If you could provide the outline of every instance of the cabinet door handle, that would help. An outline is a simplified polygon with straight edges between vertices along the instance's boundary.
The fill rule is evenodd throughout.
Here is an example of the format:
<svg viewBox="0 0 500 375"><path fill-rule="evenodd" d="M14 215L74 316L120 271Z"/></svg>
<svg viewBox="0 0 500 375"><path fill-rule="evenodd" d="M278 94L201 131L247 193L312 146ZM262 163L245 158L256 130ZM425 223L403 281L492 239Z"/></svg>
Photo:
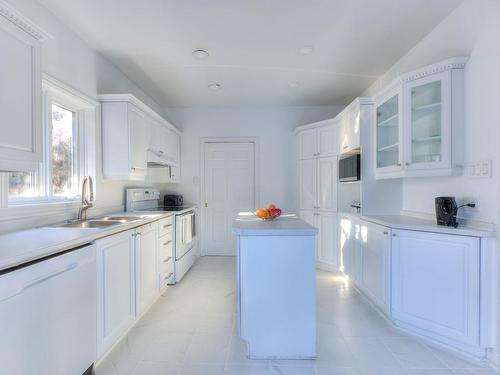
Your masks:
<svg viewBox="0 0 500 375"><path fill-rule="evenodd" d="M384 231L383 233L384 235L388 235L389 234L388 231Z"/></svg>
<svg viewBox="0 0 500 375"><path fill-rule="evenodd" d="M410 162L406 162L405 164L406 166L410 166L412 164Z"/></svg>
<svg viewBox="0 0 500 375"><path fill-rule="evenodd" d="M342 148L345 149L346 149L350 146L347 145Z"/></svg>
<svg viewBox="0 0 500 375"><path fill-rule="evenodd" d="M399 163L398 161L397 166L401 166L402 165L400 161Z"/></svg>
<svg viewBox="0 0 500 375"><path fill-rule="evenodd" d="M171 271L164 279L164 280L168 280L173 274Z"/></svg>
<svg viewBox="0 0 500 375"><path fill-rule="evenodd" d="M165 229L172 226L172 224L165 224L167 225L163 225L164 230Z"/></svg>
<svg viewBox="0 0 500 375"><path fill-rule="evenodd" d="M170 241L165 241L167 242L163 243L163 246L165 246L173 242L171 241L173 240L168 240Z"/></svg>
<svg viewBox="0 0 500 375"><path fill-rule="evenodd" d="M162 263L167 263L168 262L173 258L170 256L168 257L162 261L164 262Z"/></svg>

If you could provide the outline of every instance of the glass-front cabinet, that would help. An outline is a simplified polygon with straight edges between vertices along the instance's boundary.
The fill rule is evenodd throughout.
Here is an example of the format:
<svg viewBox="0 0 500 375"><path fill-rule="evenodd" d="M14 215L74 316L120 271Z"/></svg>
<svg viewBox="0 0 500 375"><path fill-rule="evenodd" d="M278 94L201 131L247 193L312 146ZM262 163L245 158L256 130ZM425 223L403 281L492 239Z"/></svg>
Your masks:
<svg viewBox="0 0 500 375"><path fill-rule="evenodd" d="M450 124L449 119L450 107L449 103L450 95L449 72L435 74L425 78L408 83L405 88L406 113L409 130L407 138L405 162L406 168L411 169L445 168L450 164Z"/></svg>
<svg viewBox="0 0 500 375"><path fill-rule="evenodd" d="M456 175L462 173L464 133L463 128L464 117L463 112L464 84L463 71L467 58L455 58L402 75L379 95L375 97L375 108L374 123L375 133L373 147L375 151L376 164L375 175L377 179L390 178Z"/></svg>
<svg viewBox="0 0 500 375"><path fill-rule="evenodd" d="M401 96L399 91L392 91L377 101L376 108L376 161L377 169L391 170L400 169L401 163L401 113L400 108Z"/></svg>

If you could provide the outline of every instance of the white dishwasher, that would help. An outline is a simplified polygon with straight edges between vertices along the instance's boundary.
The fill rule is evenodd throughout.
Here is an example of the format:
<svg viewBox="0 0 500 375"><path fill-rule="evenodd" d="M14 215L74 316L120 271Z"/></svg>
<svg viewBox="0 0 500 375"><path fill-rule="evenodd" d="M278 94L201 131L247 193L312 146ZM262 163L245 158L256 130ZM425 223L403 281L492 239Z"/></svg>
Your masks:
<svg viewBox="0 0 500 375"><path fill-rule="evenodd" d="M96 357L96 317L97 313L96 300L96 258L94 245L88 245L1 272L0 277L0 365L2 374L21 375L81 375L91 366Z"/></svg>

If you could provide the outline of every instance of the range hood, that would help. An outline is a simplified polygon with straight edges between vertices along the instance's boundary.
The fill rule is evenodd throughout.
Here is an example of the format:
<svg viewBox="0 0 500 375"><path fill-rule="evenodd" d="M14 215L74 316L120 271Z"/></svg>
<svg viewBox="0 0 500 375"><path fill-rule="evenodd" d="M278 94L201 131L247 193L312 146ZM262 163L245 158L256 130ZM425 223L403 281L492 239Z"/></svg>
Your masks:
<svg viewBox="0 0 500 375"><path fill-rule="evenodd" d="M153 148L148 148L147 153L147 164L148 168L174 167L178 166L177 162L171 158L165 155L163 151L157 150L151 149Z"/></svg>

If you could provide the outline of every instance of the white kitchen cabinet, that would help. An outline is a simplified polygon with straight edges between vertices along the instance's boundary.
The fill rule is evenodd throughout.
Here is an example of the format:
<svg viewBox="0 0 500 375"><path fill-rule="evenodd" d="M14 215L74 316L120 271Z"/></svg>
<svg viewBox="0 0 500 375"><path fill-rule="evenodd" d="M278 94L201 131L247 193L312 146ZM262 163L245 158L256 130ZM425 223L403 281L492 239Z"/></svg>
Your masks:
<svg viewBox="0 0 500 375"><path fill-rule="evenodd" d="M338 174L337 170L338 166L337 157L329 157L325 158L309 159L300 161L300 209L316 209L337 212L337 196Z"/></svg>
<svg viewBox="0 0 500 375"><path fill-rule="evenodd" d="M150 125L144 112L142 111L133 104L126 101L110 101L102 103L103 168L103 175L105 179L126 180L144 180L147 174L147 151L149 144L149 137ZM99 97L102 101L105 98Z"/></svg>
<svg viewBox="0 0 500 375"><path fill-rule="evenodd" d="M479 347L480 334L480 243L479 238L472 237L400 230L395 230L393 234L392 285L392 314L397 323L440 341L447 340L461 346Z"/></svg>
<svg viewBox="0 0 500 375"><path fill-rule="evenodd" d="M445 176L460 174L463 166L463 145L464 133L463 124L464 76L465 58L455 58L402 75L375 98L376 106L375 114L376 122L375 152L376 164L375 176L377 179L410 177Z"/></svg>
<svg viewBox="0 0 500 375"><path fill-rule="evenodd" d="M179 134L170 129L165 129L166 134L167 152L167 157L173 160L175 164L173 165L177 165L180 164L180 138Z"/></svg>
<svg viewBox="0 0 500 375"><path fill-rule="evenodd" d="M340 259L338 243L338 220L337 213L333 212L318 212L311 210L300 210L300 217L305 221L317 228L319 232L316 238L316 259L319 267L330 270L338 270L340 267Z"/></svg>
<svg viewBox="0 0 500 375"><path fill-rule="evenodd" d="M180 135L176 132L170 129L155 119L150 119L151 125L151 135L149 149L154 152L167 162L172 166L179 166L180 162Z"/></svg>
<svg viewBox="0 0 500 375"><path fill-rule="evenodd" d="M341 269L353 282L361 282L362 255L361 240L361 227L358 219L350 216L345 216L343 215L339 217L338 233L339 247L339 254L341 261Z"/></svg>
<svg viewBox="0 0 500 375"><path fill-rule="evenodd" d="M338 137L338 153L340 154L347 153L360 148L360 107L361 103L359 99L354 101L338 115L339 124Z"/></svg>
<svg viewBox="0 0 500 375"><path fill-rule="evenodd" d="M316 207L321 210L333 211L337 211L338 173L338 160L336 156L331 157L321 158L317 158L317 205Z"/></svg>
<svg viewBox="0 0 500 375"><path fill-rule="evenodd" d="M136 230L135 243L135 269L136 291L136 313L139 317L154 302L159 292L158 245L158 223L152 223L140 227Z"/></svg>
<svg viewBox="0 0 500 375"><path fill-rule="evenodd" d="M396 86L379 95L375 100L375 149L376 170L378 174L398 173L402 170L403 148L402 136L403 132L402 109L402 92L400 86Z"/></svg>
<svg viewBox="0 0 500 375"><path fill-rule="evenodd" d="M388 227L366 222L361 223L361 254L362 258L361 277L359 285L365 294L385 313L390 314L391 280L390 260L391 254L391 231Z"/></svg>
<svg viewBox="0 0 500 375"><path fill-rule="evenodd" d="M42 89L41 66L41 47L40 42L50 37L47 34L8 5L2 2L2 12L0 12L0 47L3 56L0 60L0 110L2 117L0 124L0 171L34 171L38 168L42 158Z"/></svg>
<svg viewBox="0 0 500 375"><path fill-rule="evenodd" d="M134 242L134 230L131 230L96 241L97 259L98 326L98 356L104 354L128 329L133 324L135 317L135 305Z"/></svg>
<svg viewBox="0 0 500 375"><path fill-rule="evenodd" d="M317 163L316 159L308 159L300 161L300 179L300 193L300 209L315 209L318 207L317 192Z"/></svg>
<svg viewBox="0 0 500 375"><path fill-rule="evenodd" d="M322 122L320 126L300 131L298 135L299 141L299 155L300 159L305 159L319 157L325 157L337 155L337 128L334 121L330 120L327 122Z"/></svg>
<svg viewBox="0 0 500 375"><path fill-rule="evenodd" d="M317 249L318 261L324 264L329 268L335 270L340 269L340 256L338 250L338 238L337 234L338 226L337 219L338 221L337 213L327 212L323 212L319 213L316 213L317 227L319 231L317 242L318 250Z"/></svg>

